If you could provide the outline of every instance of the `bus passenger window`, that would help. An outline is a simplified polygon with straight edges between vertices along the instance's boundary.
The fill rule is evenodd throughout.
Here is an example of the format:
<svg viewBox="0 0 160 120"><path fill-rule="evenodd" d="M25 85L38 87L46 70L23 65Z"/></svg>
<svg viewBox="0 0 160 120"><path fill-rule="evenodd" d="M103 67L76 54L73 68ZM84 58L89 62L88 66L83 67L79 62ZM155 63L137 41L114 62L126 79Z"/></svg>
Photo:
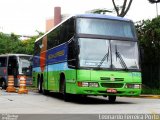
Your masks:
<svg viewBox="0 0 160 120"><path fill-rule="evenodd" d="M68 45L68 63L69 67L76 67L76 60L75 49L75 45L73 39Z"/></svg>

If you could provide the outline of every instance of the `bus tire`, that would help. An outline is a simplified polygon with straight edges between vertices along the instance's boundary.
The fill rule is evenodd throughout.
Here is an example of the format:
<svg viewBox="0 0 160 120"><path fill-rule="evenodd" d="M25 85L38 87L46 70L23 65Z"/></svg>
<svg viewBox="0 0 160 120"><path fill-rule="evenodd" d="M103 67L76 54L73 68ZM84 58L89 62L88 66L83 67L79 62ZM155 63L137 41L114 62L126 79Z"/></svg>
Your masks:
<svg viewBox="0 0 160 120"><path fill-rule="evenodd" d="M69 102L71 100L70 96L71 98L70 94L66 93L66 85L65 80L63 80L61 81L61 85L60 89L61 87L61 92L63 95L63 97L64 101Z"/></svg>
<svg viewBox="0 0 160 120"><path fill-rule="evenodd" d="M110 103L114 103L116 100L116 95L111 95L107 97L109 98L108 99Z"/></svg>
<svg viewBox="0 0 160 120"><path fill-rule="evenodd" d="M42 82L39 76L38 79L38 92L41 93L42 93Z"/></svg>
<svg viewBox="0 0 160 120"><path fill-rule="evenodd" d="M43 88L43 82L42 84L42 94L44 95L48 95L49 94L49 90L45 90L44 86Z"/></svg>

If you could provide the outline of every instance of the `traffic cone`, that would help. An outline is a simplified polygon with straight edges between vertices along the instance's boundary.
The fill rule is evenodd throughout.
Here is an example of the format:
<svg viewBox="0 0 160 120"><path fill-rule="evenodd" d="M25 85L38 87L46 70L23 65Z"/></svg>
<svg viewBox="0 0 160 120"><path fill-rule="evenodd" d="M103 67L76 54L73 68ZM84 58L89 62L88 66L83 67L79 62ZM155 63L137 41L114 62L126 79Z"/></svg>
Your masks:
<svg viewBox="0 0 160 120"><path fill-rule="evenodd" d="M8 86L6 90L8 92L16 92L16 90L14 86L14 76L13 75L9 75L8 78Z"/></svg>
<svg viewBox="0 0 160 120"><path fill-rule="evenodd" d="M24 76L20 76L20 81L19 85L20 87L18 91L19 94L26 93L24 94L28 94L28 91L26 87L26 77Z"/></svg>

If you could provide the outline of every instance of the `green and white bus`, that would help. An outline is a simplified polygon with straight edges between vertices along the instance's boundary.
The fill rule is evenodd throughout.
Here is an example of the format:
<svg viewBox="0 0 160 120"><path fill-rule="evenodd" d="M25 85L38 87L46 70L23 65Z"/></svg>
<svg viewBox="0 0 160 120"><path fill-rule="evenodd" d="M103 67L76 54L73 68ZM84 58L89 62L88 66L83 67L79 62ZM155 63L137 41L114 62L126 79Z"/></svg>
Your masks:
<svg viewBox="0 0 160 120"><path fill-rule="evenodd" d="M139 53L136 33L134 25L132 21L128 19L123 18L104 15L94 14L83 14L71 16L67 19L59 24L51 30L35 41L35 51L33 59L33 81L34 85L38 87L39 92L46 93L50 91L62 93L64 94L64 99L67 101L71 94L82 95L87 95L108 96L109 101L113 102L116 100L116 96L136 96L140 95L141 91L141 74L139 60Z"/></svg>

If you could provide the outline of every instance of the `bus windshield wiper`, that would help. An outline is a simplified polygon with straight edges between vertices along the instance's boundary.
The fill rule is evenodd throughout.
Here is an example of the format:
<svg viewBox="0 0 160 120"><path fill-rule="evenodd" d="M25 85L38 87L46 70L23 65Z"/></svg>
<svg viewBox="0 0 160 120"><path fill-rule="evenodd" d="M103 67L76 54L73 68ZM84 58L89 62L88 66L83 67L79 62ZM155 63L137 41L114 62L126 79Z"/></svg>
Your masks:
<svg viewBox="0 0 160 120"><path fill-rule="evenodd" d="M117 56L120 60L120 64L123 65L121 66L125 68L125 70L128 70L126 63L125 64L124 60L121 55L117 49L117 45L115 45L115 49L116 59L117 61Z"/></svg>
<svg viewBox="0 0 160 120"><path fill-rule="evenodd" d="M106 57L108 62L109 52L109 48L108 46L108 51L104 56L100 62L97 67L100 68L104 61L105 61Z"/></svg>

